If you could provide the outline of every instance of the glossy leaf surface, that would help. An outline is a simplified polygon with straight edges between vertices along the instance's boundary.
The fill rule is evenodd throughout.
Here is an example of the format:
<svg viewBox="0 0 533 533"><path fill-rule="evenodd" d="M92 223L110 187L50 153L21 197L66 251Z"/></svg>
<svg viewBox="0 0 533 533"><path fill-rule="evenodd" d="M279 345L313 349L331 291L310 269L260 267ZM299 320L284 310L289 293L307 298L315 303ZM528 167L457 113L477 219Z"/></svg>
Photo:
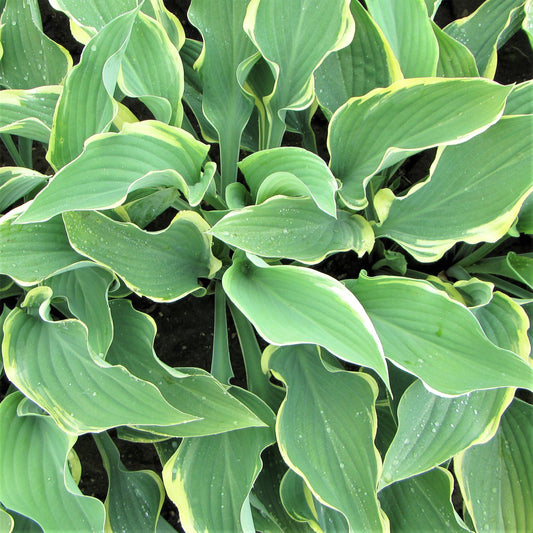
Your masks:
<svg viewBox="0 0 533 533"><path fill-rule="evenodd" d="M253 261L242 259L237 261L224 273L223 286L228 296L268 342L279 345L288 345L305 343L321 345L341 359L374 368L387 384L387 372L380 345L373 326L360 303L342 284L328 276L306 268L291 266L270 266L257 259Z"/></svg>
<svg viewBox="0 0 533 533"><path fill-rule="evenodd" d="M178 187L193 204L200 201L207 185L200 183L201 166L207 154L207 147L182 130L154 121L146 121L125 126L120 134L105 134L94 136L86 145L82 155L55 175L47 187L35 199L26 212L19 218L19 222L41 221L66 211L86 209L104 209L118 206L125 200L128 192L142 187L155 186Z"/></svg>
<svg viewBox="0 0 533 533"><path fill-rule="evenodd" d="M380 190L374 202L383 223L375 227L376 235L386 236L398 242L418 260L425 262L438 260L455 242L464 241L472 244L485 241L494 242L507 233L519 212L523 202L533 189L530 163L533 140L533 115L505 117L487 131L466 143L444 149L431 171L430 179L401 198L395 196L387 189ZM501 187L502 178L506 180L506 188Z"/></svg>
<svg viewBox="0 0 533 533"><path fill-rule="evenodd" d="M17 308L12 311L4 323L5 333L2 345L6 375L25 395L51 414L61 429L69 433L80 434L90 431L99 431L120 425L137 424L171 425L193 420L197 417L180 412L165 401L157 388L150 383L136 378L123 367L110 365L90 352L88 347L86 327L76 319L54 322L48 320L51 291L49 287L38 287L28 293L22 309Z"/></svg>
<svg viewBox="0 0 533 533"><path fill-rule="evenodd" d="M282 455L291 468L304 478L310 489L319 499L342 513L350 524L350 531L386 531L375 492L380 469L379 455L372 442L376 427L376 415L374 407L377 390L375 382L363 374L340 371L329 372L323 365L316 346L301 345L267 350L263 364L271 370L277 378L283 381L287 389L287 396L279 410L276 428L277 439Z"/></svg>
<svg viewBox="0 0 533 533"><path fill-rule="evenodd" d="M82 211L65 213L64 217L70 241L76 250L117 273L131 289L156 301L173 301L195 291L201 292L203 288L198 279L200 276L210 278L220 268L220 261L211 254L210 239L204 232L210 227L196 212L183 211L178 214L167 228L158 232L147 232L130 223L116 222L97 212Z"/></svg>
<svg viewBox="0 0 533 533"><path fill-rule="evenodd" d="M516 354L493 344L486 336L476 319L467 308L435 289L426 281L385 276L370 278L361 275L357 281L351 280L345 283L361 302L375 326L387 357L400 367L417 376L431 389L447 395L458 395L476 390L511 386L533 388L533 368Z"/></svg>
<svg viewBox="0 0 533 533"><path fill-rule="evenodd" d="M231 211L209 231L219 239L242 250L264 257L289 258L310 264L317 263L333 252L355 250L360 256L372 249L374 240L372 229L365 219L357 215L351 215L344 211L339 211L336 219L318 209L313 200L305 198L292 198L277 196L259 205Z"/></svg>
<svg viewBox="0 0 533 533"><path fill-rule="evenodd" d="M401 80L384 89L377 89L362 97L352 99L336 111L331 121L328 142L331 159L330 166L334 175L342 181L341 196L348 205L358 209L367 206L365 188L370 178L381 169L386 168L412 154L433 146L461 143L482 132L500 117L509 89L481 79L430 79Z"/></svg>
<svg viewBox="0 0 533 533"><path fill-rule="evenodd" d="M73 437L66 434L48 416L17 416L17 408L23 397L21 393L13 393L4 399L0 405L0 469L2 473L0 477L0 500L6 507L32 519L40 525L44 531L77 530L81 527L86 531L95 532L102 532L104 527L105 513L103 504L95 498L83 495L72 478L67 462L67 456L75 441Z"/></svg>

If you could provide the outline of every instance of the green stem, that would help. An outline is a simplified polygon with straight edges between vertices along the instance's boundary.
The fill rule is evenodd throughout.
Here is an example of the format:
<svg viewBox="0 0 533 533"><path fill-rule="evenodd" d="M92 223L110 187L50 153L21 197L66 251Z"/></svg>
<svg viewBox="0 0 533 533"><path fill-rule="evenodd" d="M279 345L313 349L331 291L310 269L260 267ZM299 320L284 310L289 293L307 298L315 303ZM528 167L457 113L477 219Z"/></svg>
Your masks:
<svg viewBox="0 0 533 533"><path fill-rule="evenodd" d="M33 157L32 153L33 141L30 139L23 137L19 137L18 148L19 146L19 152L23 161L26 162L24 166L28 168L33 169Z"/></svg>
<svg viewBox="0 0 533 533"><path fill-rule="evenodd" d="M506 235L494 243L485 243L483 244L470 254L458 261L458 262L454 264L465 268L477 262L485 257L504 242L509 236Z"/></svg>
<svg viewBox="0 0 533 533"><path fill-rule="evenodd" d="M520 298L529 299L533 298L533 292L530 291L517 286L515 284L502 279L496 276L488 274L481 275L483 276L478 276L481 280L493 283L498 289L515 297Z"/></svg>
<svg viewBox="0 0 533 533"><path fill-rule="evenodd" d="M220 135L221 142L220 143L221 184L221 190L220 194L225 197L226 187L237 180L237 165L239 160L241 135L231 132L226 135Z"/></svg>
<svg viewBox="0 0 533 533"><path fill-rule="evenodd" d="M21 167L26 167L25 163L17 149L11 135L7 134L0 134L0 138L4 143L16 166Z"/></svg>
<svg viewBox="0 0 533 533"><path fill-rule="evenodd" d="M244 360L248 386L249 390L260 397L270 406L276 410L279 406L279 400L276 395L274 389L271 385L267 375L264 374L261 367L261 351L259 347L255 333L250 323L235 305L229 302L230 309L237 332Z"/></svg>
<svg viewBox="0 0 533 533"><path fill-rule="evenodd" d="M230 379L234 376L231 364L228 337L226 309L226 297L220 281L217 281L215 289L215 315L212 360L211 372L213 376L223 383L229 383Z"/></svg>

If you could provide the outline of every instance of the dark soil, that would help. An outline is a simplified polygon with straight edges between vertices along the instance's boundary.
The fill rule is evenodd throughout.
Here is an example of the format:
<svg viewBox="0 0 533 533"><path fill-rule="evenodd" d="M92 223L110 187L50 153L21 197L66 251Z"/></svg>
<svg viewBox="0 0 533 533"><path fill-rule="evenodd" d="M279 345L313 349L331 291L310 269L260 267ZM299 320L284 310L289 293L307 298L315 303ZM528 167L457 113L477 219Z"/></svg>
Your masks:
<svg viewBox="0 0 533 533"><path fill-rule="evenodd" d="M166 363L172 366L192 366L210 370L211 361L214 299L211 295L199 299L192 296L171 304L157 304L145 299L133 296L132 300L136 308L151 315L157 323L158 331L155 341L156 354ZM533 73L533 57L526 35L520 31L500 50L496 81L505 84L524 81L531 78ZM107 491L107 478L98 452L91 436L86 435L79 438L75 448L80 457L83 469L80 487L84 493L104 499ZM45 33L68 49L76 64L83 47L73 39L69 31L68 20L64 15L51 9L46 0L39 0ZM124 463L130 469L150 469L161 473L161 466L154 448L149 445L137 445L115 438ZM336 254L316 268L340 279L356 277L361 268L368 269L369 265L360 263L354 253ZM444 0L437 14L436 21L442 28L451 21L469 14L481 4L483 0ZM186 13L191 0L165 0L166 7L177 15L184 26L188 36L199 39L198 31L188 23ZM233 381L237 384L244 385L245 379L238 341L232 324L230 323L230 345L236 377ZM410 159L406 175L424 177L433 156L429 154ZM313 122L317 134L320 154L327 160L325 119L318 112ZM167 498L162 511L164 518L181 532L176 507ZM43 173L52 173L44 157L44 149L37 147L34 151L34 167ZM14 165L2 144L0 148L0 165ZM139 106L135 110L143 119L146 112ZM287 143L298 142L298 138L287 136ZM461 504L460 497L454 501L459 509Z"/></svg>

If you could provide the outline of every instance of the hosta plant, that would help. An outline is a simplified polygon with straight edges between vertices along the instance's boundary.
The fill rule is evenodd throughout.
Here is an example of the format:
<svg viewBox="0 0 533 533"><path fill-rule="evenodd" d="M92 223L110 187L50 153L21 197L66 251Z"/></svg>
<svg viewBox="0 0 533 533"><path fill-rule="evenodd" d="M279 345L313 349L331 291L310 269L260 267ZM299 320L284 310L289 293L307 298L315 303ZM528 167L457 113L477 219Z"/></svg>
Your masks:
<svg viewBox="0 0 533 533"><path fill-rule="evenodd" d="M0 169L0 280L3 372L0 411L0 530L5 531L167 531L172 528L160 513L165 496L175 504L186 532L533 531L533 408L529 402L533 379L528 332L533 305L533 255L527 251L527 236L533 232L532 174L533 84L503 85L493 81L500 47L517 31L531 32L533 12L530 0L486 0L477 11L440 29L433 20L441 0L194 0L187 13L192 39L161 0L48 0L51 7L67 16L72 34L84 47L78 62L44 34L37 0L1 0L0 5L0 134L15 164ZM193 295L214 301L215 316L211 370L190 367L185 350L181 366L163 364L154 349L155 320L134 306L135 294L162 305ZM78 485L84 466L74 447L79 436L91 434L109 479L105 502L81 491ZM126 469L117 447L123 440L157 452L163 472ZM44 147L50 171L33 170L32 149ZM241 350L229 350L228 327L235 328ZM235 386L233 376L242 359L246 378Z"/></svg>

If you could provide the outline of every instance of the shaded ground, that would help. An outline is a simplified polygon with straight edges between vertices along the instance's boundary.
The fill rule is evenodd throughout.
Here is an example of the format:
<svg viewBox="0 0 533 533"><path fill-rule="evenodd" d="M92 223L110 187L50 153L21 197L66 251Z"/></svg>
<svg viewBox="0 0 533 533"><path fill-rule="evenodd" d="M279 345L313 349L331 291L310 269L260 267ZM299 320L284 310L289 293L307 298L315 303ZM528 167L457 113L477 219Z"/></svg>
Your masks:
<svg viewBox="0 0 533 533"><path fill-rule="evenodd" d="M166 363L172 366L195 366L209 370L211 359L214 300L212 296L197 298L190 296L178 302L169 304L156 304L146 299L132 297L136 308L150 314L157 323L158 329L155 346L158 356ZM525 35L521 30L500 50L496 81L506 84L523 81L531 78L533 67L532 53ZM80 487L84 493L104 499L107 488L107 478L97 450L91 436L81 436L76 445L84 470ZM42 10L44 30L50 37L67 48L77 63L82 49L81 45L74 40L70 34L66 17L50 8L47 0L38 0ZM150 469L161 473L161 466L153 447L135 445L116 439L123 461L129 469ZM340 279L356 276L361 267L354 253L336 255L319 265L318 269ZM483 0L445 0L438 11L436 22L442 27L451 21L469 14L481 4ZM187 23L186 14L190 2L186 0L165 0L165 5L176 14L184 25L188 36L198 38L198 32ZM230 341L237 384L243 384L244 372L237 340L234 330L230 329ZM174 505L167 498L163 510L163 516L180 531L178 515ZM420 171L421 177L426 172L429 158L421 158L410 161L409 174ZM42 149L37 148L34 155L36 169L51 174ZM5 166L13 164L2 145L0 151L0 163ZM322 132L317 131L319 143L325 155L325 128L321 127ZM317 117L313 124L319 128L324 125L324 120Z"/></svg>

